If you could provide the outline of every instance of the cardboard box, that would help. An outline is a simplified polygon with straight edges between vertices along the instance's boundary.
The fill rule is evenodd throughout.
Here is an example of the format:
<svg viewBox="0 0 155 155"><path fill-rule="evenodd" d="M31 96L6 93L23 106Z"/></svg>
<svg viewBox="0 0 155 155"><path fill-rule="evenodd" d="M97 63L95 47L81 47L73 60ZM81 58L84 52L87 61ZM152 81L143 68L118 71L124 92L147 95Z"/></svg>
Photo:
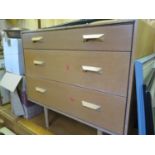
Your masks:
<svg viewBox="0 0 155 155"><path fill-rule="evenodd" d="M6 72L2 79L0 83L0 87L1 86L10 91L10 95L12 108L13 112L16 116L24 116L25 118L29 118L33 117L37 115L43 111L43 108L40 106L27 100L26 87L26 82L25 77L15 74Z"/></svg>

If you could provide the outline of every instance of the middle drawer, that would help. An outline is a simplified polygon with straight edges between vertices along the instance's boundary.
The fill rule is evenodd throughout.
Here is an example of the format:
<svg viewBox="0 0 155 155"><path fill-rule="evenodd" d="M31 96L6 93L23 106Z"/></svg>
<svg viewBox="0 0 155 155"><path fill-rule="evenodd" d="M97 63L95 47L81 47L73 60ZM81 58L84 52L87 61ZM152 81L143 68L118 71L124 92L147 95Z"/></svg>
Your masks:
<svg viewBox="0 0 155 155"><path fill-rule="evenodd" d="M24 50L25 58L26 74L31 76L43 78L50 80L53 80L67 83L72 84L79 86L98 90L100 91L122 96L126 96L127 92L128 76L129 66L130 52L102 52L80 51L65 51L31 50Z"/></svg>

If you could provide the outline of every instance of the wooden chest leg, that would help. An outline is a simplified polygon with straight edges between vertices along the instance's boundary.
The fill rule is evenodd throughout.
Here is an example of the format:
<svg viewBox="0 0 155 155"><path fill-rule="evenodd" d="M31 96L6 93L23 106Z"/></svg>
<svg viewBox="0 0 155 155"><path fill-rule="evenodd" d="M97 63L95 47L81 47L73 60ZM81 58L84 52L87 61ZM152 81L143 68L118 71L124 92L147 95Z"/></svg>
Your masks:
<svg viewBox="0 0 155 155"><path fill-rule="evenodd" d="M48 109L44 107L44 111L45 123L46 128L49 128L49 122Z"/></svg>

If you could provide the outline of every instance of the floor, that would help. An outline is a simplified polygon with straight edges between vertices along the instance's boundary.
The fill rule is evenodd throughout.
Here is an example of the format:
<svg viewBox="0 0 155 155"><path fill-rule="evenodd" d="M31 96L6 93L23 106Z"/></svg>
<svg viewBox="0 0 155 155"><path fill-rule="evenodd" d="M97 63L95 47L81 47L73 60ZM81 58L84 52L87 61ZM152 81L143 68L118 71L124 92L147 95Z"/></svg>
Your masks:
<svg viewBox="0 0 155 155"><path fill-rule="evenodd" d="M95 135L97 133L96 129L89 127L88 126L78 122L74 120L59 114L52 111L49 111L49 115L50 125L49 130L53 132L54 134L59 135ZM36 123L41 126L43 126L45 127L44 119L44 115L42 114L30 120Z"/></svg>
<svg viewBox="0 0 155 155"><path fill-rule="evenodd" d="M97 133L96 129L92 128L88 126L78 122L59 114L52 111L49 111L50 126L49 129L46 129L44 119L44 114L42 113L37 116L33 118L28 120L22 117L18 118L14 115L12 113L10 104L8 104L4 106L0 106L0 118L4 119L6 126L18 134L24 134L45 135L96 135Z"/></svg>
<svg viewBox="0 0 155 155"><path fill-rule="evenodd" d="M12 105L8 104L4 106L0 106L0 118L4 120L4 125L11 130L17 134L22 135L52 135L53 133L45 128L41 126L37 125L37 123L35 123L30 120L25 119L21 117L17 117L12 113L11 106Z"/></svg>

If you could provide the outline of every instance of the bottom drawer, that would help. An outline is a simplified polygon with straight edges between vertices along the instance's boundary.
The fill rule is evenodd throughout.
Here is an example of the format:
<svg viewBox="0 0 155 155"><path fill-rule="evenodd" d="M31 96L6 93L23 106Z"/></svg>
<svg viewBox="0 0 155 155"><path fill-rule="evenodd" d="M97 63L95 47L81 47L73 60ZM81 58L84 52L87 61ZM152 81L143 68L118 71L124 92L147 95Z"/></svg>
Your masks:
<svg viewBox="0 0 155 155"><path fill-rule="evenodd" d="M79 119L97 128L101 128L117 134L123 134L124 118L125 114L125 110L126 98L117 96L114 96L102 93L97 91L84 88L82 88L61 83L53 81L47 81L36 78L27 77L27 91L29 100L31 100L42 105L44 105L50 107L51 109L60 111L74 118Z"/></svg>

